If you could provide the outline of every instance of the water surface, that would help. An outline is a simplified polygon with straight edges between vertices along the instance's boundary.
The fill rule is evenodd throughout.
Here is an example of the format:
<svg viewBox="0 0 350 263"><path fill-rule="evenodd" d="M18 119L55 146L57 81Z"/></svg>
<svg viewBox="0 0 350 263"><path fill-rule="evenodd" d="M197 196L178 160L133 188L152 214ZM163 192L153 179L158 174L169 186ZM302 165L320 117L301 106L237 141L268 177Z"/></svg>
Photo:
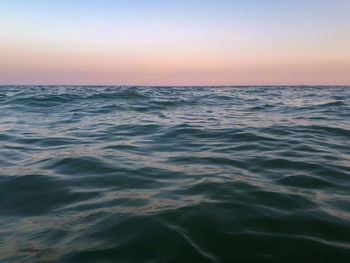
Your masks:
<svg viewBox="0 0 350 263"><path fill-rule="evenodd" d="M0 86L0 262L350 262L350 87L176 87Z"/></svg>

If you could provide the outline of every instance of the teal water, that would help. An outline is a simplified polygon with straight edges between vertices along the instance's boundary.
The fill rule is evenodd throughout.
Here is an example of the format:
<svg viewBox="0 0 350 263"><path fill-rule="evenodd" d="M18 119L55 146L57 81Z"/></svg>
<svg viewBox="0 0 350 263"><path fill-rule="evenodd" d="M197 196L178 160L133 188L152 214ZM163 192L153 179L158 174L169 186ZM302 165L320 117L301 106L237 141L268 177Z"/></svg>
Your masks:
<svg viewBox="0 0 350 263"><path fill-rule="evenodd" d="M0 262L236 262L350 262L350 87L168 87L0 86Z"/></svg>

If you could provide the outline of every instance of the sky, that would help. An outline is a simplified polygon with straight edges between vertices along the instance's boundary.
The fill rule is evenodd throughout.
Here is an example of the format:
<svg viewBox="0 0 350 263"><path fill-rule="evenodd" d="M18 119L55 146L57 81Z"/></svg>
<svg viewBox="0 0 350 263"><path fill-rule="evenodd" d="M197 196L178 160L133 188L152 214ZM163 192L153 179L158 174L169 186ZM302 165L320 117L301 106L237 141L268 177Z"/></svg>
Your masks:
<svg viewBox="0 0 350 263"><path fill-rule="evenodd" d="M57 85L233 85L350 85L350 0L167 0L17 0L0 0L0 84Z"/></svg>

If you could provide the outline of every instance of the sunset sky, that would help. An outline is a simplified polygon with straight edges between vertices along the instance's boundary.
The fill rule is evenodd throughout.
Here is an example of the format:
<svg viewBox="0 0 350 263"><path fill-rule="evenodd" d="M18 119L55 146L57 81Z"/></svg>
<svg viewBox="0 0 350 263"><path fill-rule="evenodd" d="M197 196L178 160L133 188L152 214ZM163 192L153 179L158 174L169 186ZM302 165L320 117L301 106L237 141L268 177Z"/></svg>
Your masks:
<svg viewBox="0 0 350 263"><path fill-rule="evenodd" d="M191 0L151 0L147 1L135 0L29 0L0 0L0 84L94 84L137 85L232 85L325 84L350 84L350 0L344 0Z"/></svg>

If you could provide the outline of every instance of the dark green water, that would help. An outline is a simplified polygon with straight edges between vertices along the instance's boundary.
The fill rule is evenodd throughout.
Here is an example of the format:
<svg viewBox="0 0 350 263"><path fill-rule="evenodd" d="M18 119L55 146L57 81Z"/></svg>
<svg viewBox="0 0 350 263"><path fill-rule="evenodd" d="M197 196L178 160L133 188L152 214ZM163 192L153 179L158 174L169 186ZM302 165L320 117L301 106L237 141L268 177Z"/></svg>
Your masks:
<svg viewBox="0 0 350 263"><path fill-rule="evenodd" d="M0 86L0 262L240 262L350 262L350 87L76 87Z"/></svg>

